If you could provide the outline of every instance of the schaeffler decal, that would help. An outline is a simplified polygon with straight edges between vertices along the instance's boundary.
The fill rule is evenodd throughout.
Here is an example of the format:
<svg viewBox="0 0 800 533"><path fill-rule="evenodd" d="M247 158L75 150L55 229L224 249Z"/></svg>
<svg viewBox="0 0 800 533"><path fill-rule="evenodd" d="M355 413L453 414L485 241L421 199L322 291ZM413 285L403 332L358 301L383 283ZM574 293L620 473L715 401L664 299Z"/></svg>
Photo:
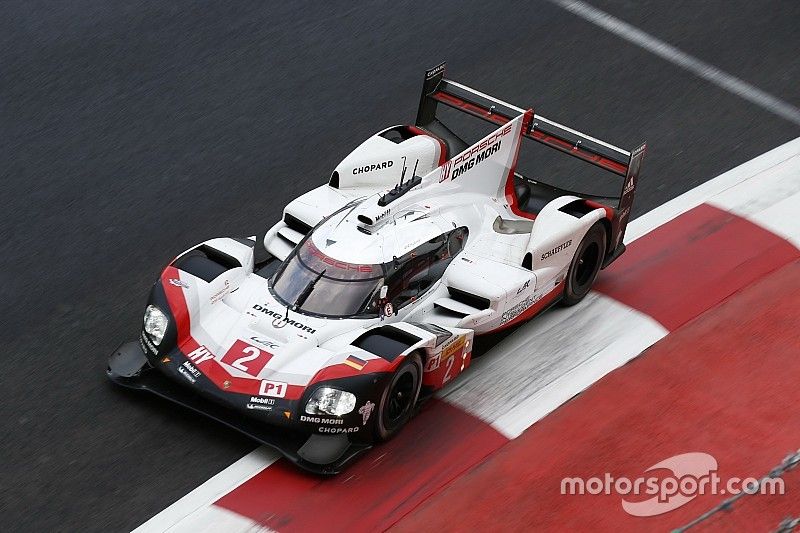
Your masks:
<svg viewBox="0 0 800 533"><path fill-rule="evenodd" d="M361 425L366 425L367 421L368 421L373 410L374 410L375 405L372 401L368 401L359 409L358 413L362 415L363 424Z"/></svg>
<svg viewBox="0 0 800 533"><path fill-rule="evenodd" d="M545 253L541 254L541 260L544 260L570 247L573 241L570 239Z"/></svg>
<svg viewBox="0 0 800 533"><path fill-rule="evenodd" d="M189 284L179 279L175 278L169 278L169 283L174 286L179 287L186 289L189 288Z"/></svg>

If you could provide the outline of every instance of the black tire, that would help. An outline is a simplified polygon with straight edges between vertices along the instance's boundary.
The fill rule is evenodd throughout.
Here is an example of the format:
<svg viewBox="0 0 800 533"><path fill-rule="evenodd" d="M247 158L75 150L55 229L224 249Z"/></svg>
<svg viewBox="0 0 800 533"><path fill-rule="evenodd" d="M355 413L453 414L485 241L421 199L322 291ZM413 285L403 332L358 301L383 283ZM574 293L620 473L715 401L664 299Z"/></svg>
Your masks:
<svg viewBox="0 0 800 533"><path fill-rule="evenodd" d="M566 279L565 290L562 302L564 306L574 305L581 301L590 290L600 270L605 256L607 237L606 230L602 222L597 221L588 231L578 247L569 268Z"/></svg>
<svg viewBox="0 0 800 533"><path fill-rule="evenodd" d="M383 393L378 407L375 428L375 438L381 441L387 441L397 434L413 415L421 388L422 374L422 364L420 355L416 352L409 355L390 379Z"/></svg>

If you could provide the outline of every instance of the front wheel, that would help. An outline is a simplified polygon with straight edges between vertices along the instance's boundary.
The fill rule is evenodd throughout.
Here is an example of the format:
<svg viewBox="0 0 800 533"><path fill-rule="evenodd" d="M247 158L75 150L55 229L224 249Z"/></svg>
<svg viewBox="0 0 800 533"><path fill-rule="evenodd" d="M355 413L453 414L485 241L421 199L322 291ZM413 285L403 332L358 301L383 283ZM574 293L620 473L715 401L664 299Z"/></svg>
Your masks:
<svg viewBox="0 0 800 533"><path fill-rule="evenodd" d="M392 377L383 393L378 410L378 415L375 426L376 438L383 441L391 439L406 424L413 414L421 387L422 365L420 355L416 352L409 355Z"/></svg>
<svg viewBox="0 0 800 533"><path fill-rule="evenodd" d="M578 303L588 294L600 270L606 251L606 230L602 223L598 220L588 231L579 245L571 263L567 274L564 295L562 301L563 305L570 306Z"/></svg>

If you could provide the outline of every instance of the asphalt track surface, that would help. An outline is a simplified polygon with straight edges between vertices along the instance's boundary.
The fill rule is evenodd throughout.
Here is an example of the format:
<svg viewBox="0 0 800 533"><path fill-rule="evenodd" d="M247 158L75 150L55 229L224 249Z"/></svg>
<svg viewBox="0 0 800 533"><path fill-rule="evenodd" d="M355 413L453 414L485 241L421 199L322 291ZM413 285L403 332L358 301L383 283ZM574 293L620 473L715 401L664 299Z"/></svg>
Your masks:
<svg viewBox="0 0 800 533"><path fill-rule="evenodd" d="M132 529L255 447L251 442L157 400L118 391L103 376L107 356L119 342L136 334L148 288L168 260L191 244L219 235L255 235L274 222L289 199L323 182L337 161L372 132L387 125L413 121L423 70L446 58L452 78L629 149L646 139L649 149L634 211L638 215L724 171L798 135L800 127L719 88L543 0L498 4L486 2L375 2L364 8L343 2L226 2L37 2L26 0L4 3L0 20L0 299L1 388L0 527L4 530L118 531ZM799 3L736 0L707 2L592 1L593 5L793 105L800 106ZM535 173L544 179L555 173L566 183L576 180L569 166L539 166Z"/></svg>

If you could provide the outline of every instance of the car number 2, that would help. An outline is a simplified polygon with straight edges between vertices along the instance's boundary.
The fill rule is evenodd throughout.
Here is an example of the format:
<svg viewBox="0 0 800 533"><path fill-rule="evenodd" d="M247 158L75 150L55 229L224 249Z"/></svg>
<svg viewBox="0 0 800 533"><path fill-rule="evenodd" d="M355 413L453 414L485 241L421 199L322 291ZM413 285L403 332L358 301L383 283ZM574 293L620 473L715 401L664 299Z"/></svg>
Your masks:
<svg viewBox="0 0 800 533"><path fill-rule="evenodd" d="M263 369L272 357L271 353L248 344L241 340L237 340L230 348L221 361L241 371L253 376L257 376Z"/></svg>
<svg viewBox="0 0 800 533"><path fill-rule="evenodd" d="M235 360L231 363L233 367L248 373L250 372L250 369L243 364L249 362L253 360L258 358L261 354L261 350L251 346L243 348L242 353L248 354Z"/></svg>
<svg viewBox="0 0 800 533"><path fill-rule="evenodd" d="M451 371L455 360L455 356L451 356L446 362L446 372L445 372L443 380L443 384L447 383L453 376L451 375Z"/></svg>

